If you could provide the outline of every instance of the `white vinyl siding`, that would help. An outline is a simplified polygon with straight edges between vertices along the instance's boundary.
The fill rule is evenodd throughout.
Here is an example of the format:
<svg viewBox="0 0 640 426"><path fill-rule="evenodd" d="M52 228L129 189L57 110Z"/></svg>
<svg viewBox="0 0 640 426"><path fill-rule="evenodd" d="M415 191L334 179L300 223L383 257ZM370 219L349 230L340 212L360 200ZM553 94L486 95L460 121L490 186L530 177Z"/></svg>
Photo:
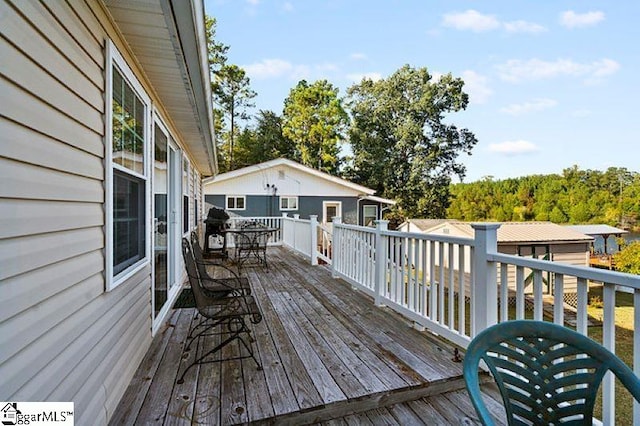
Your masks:
<svg viewBox="0 0 640 426"><path fill-rule="evenodd" d="M110 195L104 191L110 168L105 153L111 150L108 132L108 75L107 40L112 40L134 75L148 92L154 93L131 54L103 4L91 0L39 2L2 0L0 4L1 27L0 126L0 259L0 336L12 343L0 345L0 401L71 401L75 402L76 424L102 425L107 423L151 343L151 270L148 262L136 269L118 286L108 291L107 226L105 207Z"/></svg>

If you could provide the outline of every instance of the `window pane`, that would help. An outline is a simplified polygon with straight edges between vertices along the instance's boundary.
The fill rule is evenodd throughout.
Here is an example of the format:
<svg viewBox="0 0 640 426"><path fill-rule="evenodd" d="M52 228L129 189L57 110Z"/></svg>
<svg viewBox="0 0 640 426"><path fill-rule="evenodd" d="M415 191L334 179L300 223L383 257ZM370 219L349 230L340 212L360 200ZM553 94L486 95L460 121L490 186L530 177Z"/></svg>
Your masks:
<svg viewBox="0 0 640 426"><path fill-rule="evenodd" d="M145 256L145 232L144 185L143 181L114 170L114 180L113 201L114 209L113 236L114 240L113 244L114 254L113 263L114 275L119 273Z"/></svg>
<svg viewBox="0 0 640 426"><path fill-rule="evenodd" d="M145 107L132 88L123 78L117 68L113 66L112 103L112 142L113 162L138 173L144 174L144 141Z"/></svg>
<svg viewBox="0 0 640 426"><path fill-rule="evenodd" d="M234 198L232 197L228 197L227 200L227 209L234 209L235 207Z"/></svg>
<svg viewBox="0 0 640 426"><path fill-rule="evenodd" d="M236 203L236 208L239 209L244 209L245 207L245 201L243 197L238 197Z"/></svg>
<svg viewBox="0 0 640 426"><path fill-rule="evenodd" d="M297 199L296 197L292 197L290 200L289 204L289 208L295 210L297 210Z"/></svg>

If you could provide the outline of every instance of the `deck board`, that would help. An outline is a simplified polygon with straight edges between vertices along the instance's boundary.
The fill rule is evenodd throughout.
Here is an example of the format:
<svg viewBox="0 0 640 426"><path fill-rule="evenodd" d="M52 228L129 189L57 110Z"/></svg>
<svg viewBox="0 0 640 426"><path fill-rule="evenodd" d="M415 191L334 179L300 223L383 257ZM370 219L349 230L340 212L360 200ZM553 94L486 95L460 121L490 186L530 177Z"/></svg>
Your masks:
<svg viewBox="0 0 640 426"><path fill-rule="evenodd" d="M226 424L255 423L344 425L349 424L460 424L460 418L469 423L477 422L473 408L463 388L461 365L452 361L452 348L446 343L411 327L411 322L385 308L374 307L372 298L353 289L343 281L332 278L328 267L311 267L306 260L283 248L270 247L268 252L270 269L266 271L260 267L244 269L263 315L263 321L252 326L253 347L264 369L259 370L251 357L193 366L180 386L176 380L192 358L220 342L220 336L206 336L189 352L184 352L184 340L194 320L195 309L177 309L171 316L166 331L158 334L120 404L110 424ZM232 343L216 355L223 358L238 356L240 346ZM500 403L490 399L492 413L499 412Z"/></svg>

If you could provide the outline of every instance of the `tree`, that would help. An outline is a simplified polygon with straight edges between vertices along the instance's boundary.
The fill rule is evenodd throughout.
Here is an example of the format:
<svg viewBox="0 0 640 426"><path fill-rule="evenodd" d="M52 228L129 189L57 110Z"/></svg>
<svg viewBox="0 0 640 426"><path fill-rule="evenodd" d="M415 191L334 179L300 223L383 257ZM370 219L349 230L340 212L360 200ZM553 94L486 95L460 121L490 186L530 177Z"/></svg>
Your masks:
<svg viewBox="0 0 640 426"><path fill-rule="evenodd" d="M627 245L618 252L613 255L617 271L640 275L640 241L633 241Z"/></svg>
<svg viewBox="0 0 640 426"><path fill-rule="evenodd" d="M216 28L217 22L215 18L211 16L206 16L205 21L205 26L207 42L208 61L209 67L210 77L212 84L212 91L214 86L215 77L219 72L223 65L225 65L227 61L227 53L230 47L216 40ZM217 108L213 108L213 115L214 129L217 135L221 133L223 125L223 112Z"/></svg>
<svg viewBox="0 0 640 426"><path fill-rule="evenodd" d="M352 121L349 137L353 153L353 159L349 172L350 177L360 183L375 189L386 197L396 199L405 216L422 217L443 217L449 204L449 186L453 173L463 178L466 168L456 160L460 153L470 153L477 140L468 129L459 129L454 125L444 123L445 114L465 109L468 104L468 95L462 91L464 81L447 74L435 81L425 68L415 68L405 65L388 78L377 81L366 79L348 89L348 105L351 109Z"/></svg>
<svg viewBox="0 0 640 426"><path fill-rule="evenodd" d="M260 110L256 118L256 124L255 129L245 129L238 135L235 153L235 164L240 167L256 164L265 161L282 157L296 160L294 143L283 135L282 130L281 118L272 111L264 110Z"/></svg>
<svg viewBox="0 0 640 426"><path fill-rule="evenodd" d="M225 134L225 143L227 146L228 157L227 158L228 170L234 170L234 143L237 131L236 126L237 119L247 119L246 109L255 106L251 101L257 94L250 87L250 80L243 69L236 65L232 65L224 64L216 74L214 83L212 81L212 88L214 100L220 107L225 115L229 118L229 127Z"/></svg>
<svg viewBox="0 0 640 426"><path fill-rule="evenodd" d="M320 80L310 85L305 80L301 80L290 92L284 103L284 108L282 122L282 133L294 143L300 161L305 165L333 174L337 173L339 166L339 144L344 138L344 134L348 121L348 116L342 105L342 101L338 96L338 89L326 80Z"/></svg>

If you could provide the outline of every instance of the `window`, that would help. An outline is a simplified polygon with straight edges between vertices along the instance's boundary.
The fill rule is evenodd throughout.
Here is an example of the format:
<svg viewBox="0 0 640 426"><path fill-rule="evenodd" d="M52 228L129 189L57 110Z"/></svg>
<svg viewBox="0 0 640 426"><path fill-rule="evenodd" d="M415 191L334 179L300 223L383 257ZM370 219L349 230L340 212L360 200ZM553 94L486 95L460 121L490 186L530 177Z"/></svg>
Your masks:
<svg viewBox="0 0 640 426"><path fill-rule="evenodd" d="M229 210L245 210L245 196L227 196L226 199L226 209Z"/></svg>
<svg viewBox="0 0 640 426"><path fill-rule="evenodd" d="M280 199L280 210L285 211L297 210L298 208L298 197L294 196L281 196Z"/></svg>
<svg viewBox="0 0 640 426"><path fill-rule="evenodd" d="M107 111L107 122L109 126L107 135L111 149L107 149L107 193L106 200L107 222L106 226L107 244L106 268L107 272L107 290L113 289L141 267L148 261L148 200L148 158L150 150L150 100L121 56L110 41L108 45L107 94L107 101L110 107Z"/></svg>
<svg viewBox="0 0 640 426"><path fill-rule="evenodd" d="M378 206L376 205L364 205L363 208L363 224L366 226L373 226L375 225L374 221L377 220L378 212Z"/></svg>
<svg viewBox="0 0 640 426"><path fill-rule="evenodd" d="M183 159L183 177L182 181L183 203L183 233L189 233L189 162L185 156Z"/></svg>

